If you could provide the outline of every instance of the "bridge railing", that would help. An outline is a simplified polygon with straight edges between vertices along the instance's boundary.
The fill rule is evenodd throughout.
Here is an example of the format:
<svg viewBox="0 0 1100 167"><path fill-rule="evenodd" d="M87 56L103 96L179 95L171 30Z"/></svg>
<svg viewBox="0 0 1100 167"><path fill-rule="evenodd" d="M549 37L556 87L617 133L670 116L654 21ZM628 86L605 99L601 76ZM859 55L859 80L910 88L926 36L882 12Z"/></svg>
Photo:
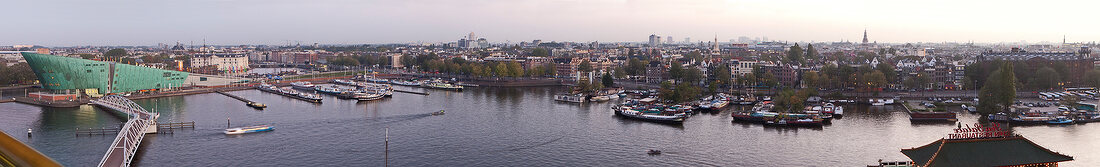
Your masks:
<svg viewBox="0 0 1100 167"><path fill-rule="evenodd" d="M109 166L130 166L131 160L138 150L138 146L144 137L146 129L149 128L149 121L141 119L129 119L123 127L121 131L112 143L110 148L101 161L99 165L100 167ZM116 158L121 158L122 162L121 164L108 164L108 160L118 159ZM120 155L115 155L117 151L122 151Z"/></svg>
<svg viewBox="0 0 1100 167"><path fill-rule="evenodd" d="M99 166L130 166L133 157L136 153L141 142L148 129L155 122L156 114L151 114L139 105L123 97L111 95L91 101L94 103L129 115L129 119L124 125L99 164Z"/></svg>

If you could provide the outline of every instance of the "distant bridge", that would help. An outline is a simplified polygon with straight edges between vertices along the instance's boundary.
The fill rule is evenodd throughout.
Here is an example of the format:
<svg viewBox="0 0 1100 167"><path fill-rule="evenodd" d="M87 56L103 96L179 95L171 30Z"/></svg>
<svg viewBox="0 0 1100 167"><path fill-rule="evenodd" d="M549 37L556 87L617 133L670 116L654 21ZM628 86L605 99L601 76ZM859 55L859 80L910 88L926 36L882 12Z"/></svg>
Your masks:
<svg viewBox="0 0 1100 167"><path fill-rule="evenodd" d="M103 167L125 167L130 166L132 160L138 149L142 140L147 133L156 133L157 128L156 124L156 120L160 115L156 113L150 113L143 108L132 101L123 97L114 95L109 95L95 100L91 100L92 103L124 114L128 115L128 119L104 156L98 166Z"/></svg>

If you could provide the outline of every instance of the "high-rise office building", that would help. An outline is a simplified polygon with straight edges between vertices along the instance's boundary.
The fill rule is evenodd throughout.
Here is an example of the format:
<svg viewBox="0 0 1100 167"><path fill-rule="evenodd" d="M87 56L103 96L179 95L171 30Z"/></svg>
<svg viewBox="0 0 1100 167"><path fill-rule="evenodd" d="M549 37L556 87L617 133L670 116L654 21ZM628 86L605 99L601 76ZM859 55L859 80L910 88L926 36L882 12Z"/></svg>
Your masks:
<svg viewBox="0 0 1100 167"><path fill-rule="evenodd" d="M648 45L649 43L649 45L654 47L659 45L660 41L660 37L654 34L651 34L649 37Z"/></svg>

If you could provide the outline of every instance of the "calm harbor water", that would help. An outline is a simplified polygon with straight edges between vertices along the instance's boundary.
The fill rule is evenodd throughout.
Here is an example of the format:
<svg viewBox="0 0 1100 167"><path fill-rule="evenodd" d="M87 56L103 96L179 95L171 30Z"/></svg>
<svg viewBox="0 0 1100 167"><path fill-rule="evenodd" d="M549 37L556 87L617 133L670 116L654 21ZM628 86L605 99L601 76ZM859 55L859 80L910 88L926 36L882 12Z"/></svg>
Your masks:
<svg viewBox="0 0 1100 167"><path fill-rule="evenodd" d="M552 101L552 95L563 88L471 88L461 92L454 92L398 87L398 89L431 92L429 96L398 93L391 98L377 101L359 102L327 96L323 104L315 104L254 90L229 92L268 105L266 110L255 110L234 99L218 94L204 94L141 100L135 101L150 110L161 113L160 122L195 121L196 129L175 130L173 134L153 134L146 136L135 162L139 166L274 166L278 165L341 166L379 166L384 164L386 127L389 128L389 164L395 166L860 166L875 163L879 158L887 161L908 160L899 149L922 146L951 133L956 124L912 124L900 106L846 106L846 116L822 128L780 128L731 122L730 111L741 109L736 106L718 114L700 114L677 126L637 121L616 117L609 107L615 103L568 104ZM124 120L98 108L90 106L68 109L45 108L15 103L0 103L0 129L67 166L95 166L106 151L114 135L74 136L75 128L118 127ZM1100 163L1100 142L1100 123L1078 125L1013 127L1017 132L1047 148L1073 156L1077 159L1062 165L1081 166ZM234 127L263 124L276 125L276 131L242 135L225 135L221 132L227 125L227 117ZM960 123L969 124L977 122L979 116L960 113ZM649 148L662 150L664 155L650 156L645 153ZM446 108L447 115L430 117L429 113ZM25 136L27 128L34 129L33 138Z"/></svg>

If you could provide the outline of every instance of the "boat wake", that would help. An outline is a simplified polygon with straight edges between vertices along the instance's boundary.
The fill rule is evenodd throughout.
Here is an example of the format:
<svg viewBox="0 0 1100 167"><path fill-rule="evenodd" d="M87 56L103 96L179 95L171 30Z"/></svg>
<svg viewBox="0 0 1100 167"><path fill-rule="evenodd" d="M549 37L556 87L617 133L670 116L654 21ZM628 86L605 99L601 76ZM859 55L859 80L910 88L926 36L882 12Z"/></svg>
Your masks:
<svg viewBox="0 0 1100 167"><path fill-rule="evenodd" d="M413 114L401 115L384 117L369 119L368 120L370 125L382 125L395 123L409 121L424 118L431 117L431 113L425 113L423 114Z"/></svg>
<svg viewBox="0 0 1100 167"><path fill-rule="evenodd" d="M556 142L566 137L564 136L560 136L560 137L544 142L528 146L522 146L517 148L513 148L504 150L502 151L517 151L534 148L540 147L542 146Z"/></svg>

